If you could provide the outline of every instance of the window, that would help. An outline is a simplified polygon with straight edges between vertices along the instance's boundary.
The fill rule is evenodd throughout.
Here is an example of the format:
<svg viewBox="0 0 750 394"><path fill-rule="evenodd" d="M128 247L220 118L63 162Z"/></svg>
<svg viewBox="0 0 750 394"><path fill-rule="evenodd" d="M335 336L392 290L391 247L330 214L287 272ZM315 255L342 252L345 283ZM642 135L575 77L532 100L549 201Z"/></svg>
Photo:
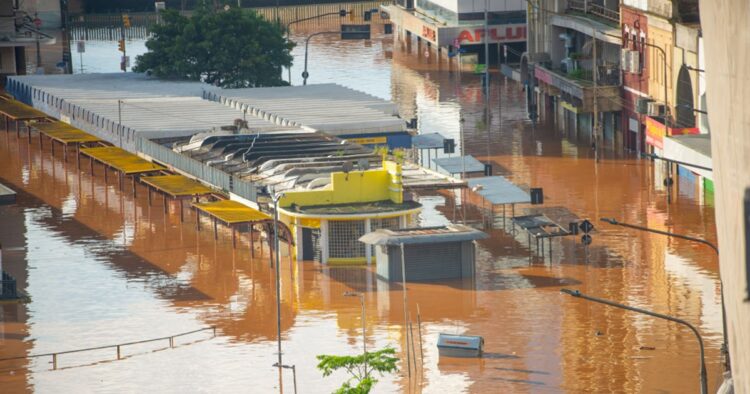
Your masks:
<svg viewBox="0 0 750 394"><path fill-rule="evenodd" d="M356 220L352 221L329 221L329 258L359 258L365 256L365 244L358 240L365 232L365 222L362 220Z"/></svg>

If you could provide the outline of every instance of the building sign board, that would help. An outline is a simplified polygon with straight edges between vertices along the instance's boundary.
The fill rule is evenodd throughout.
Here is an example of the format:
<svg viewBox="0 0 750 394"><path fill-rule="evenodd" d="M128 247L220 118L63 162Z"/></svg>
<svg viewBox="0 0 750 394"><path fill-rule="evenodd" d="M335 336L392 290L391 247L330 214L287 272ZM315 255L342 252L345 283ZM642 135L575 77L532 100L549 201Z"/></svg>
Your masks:
<svg viewBox="0 0 750 394"><path fill-rule="evenodd" d="M699 134L699 128L675 128L665 127L665 125L658 121L650 117L646 117L645 125L646 127L646 143L660 149L664 149L663 142L665 136L683 135L690 134Z"/></svg>
<svg viewBox="0 0 750 394"><path fill-rule="evenodd" d="M493 25L488 27L488 34L485 35L484 26L460 26L442 27L438 28L438 42L440 46L447 46L456 43L460 45L470 45L483 44L488 36L488 43L502 43L525 42L527 37L527 30L525 24L507 24L505 25Z"/></svg>

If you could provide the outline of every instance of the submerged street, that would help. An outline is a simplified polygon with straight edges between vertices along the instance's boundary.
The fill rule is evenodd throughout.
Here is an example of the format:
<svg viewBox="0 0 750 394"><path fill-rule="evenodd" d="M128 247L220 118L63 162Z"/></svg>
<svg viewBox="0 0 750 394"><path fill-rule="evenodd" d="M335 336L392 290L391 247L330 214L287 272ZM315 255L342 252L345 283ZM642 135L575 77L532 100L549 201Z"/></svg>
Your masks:
<svg viewBox="0 0 750 394"><path fill-rule="evenodd" d="M562 224L587 217L596 227L590 248L584 248L578 235L554 239L551 258L543 259L528 247L525 235L513 232L496 211L494 223L468 191L464 207L460 192L433 192L417 197L424 206L419 226L465 222L486 231L491 237L478 242L476 280L407 284L408 309L414 323L420 313L423 346L418 373L408 378L405 372L380 378L375 392L696 392L698 387L698 346L692 333L680 325L562 295L560 288L575 288L586 294L678 317L698 327L705 342L710 392L720 385L722 329L718 258L704 245L609 225L598 219L612 217L621 221L716 241L713 201L681 176L668 205L659 164L625 152L618 142L606 141L602 160L596 164L589 141L561 134L553 124L533 124L526 118L524 86L493 73L489 101L490 123L484 121L485 102L478 74L453 71L416 45L401 44L381 32L368 42L338 40L336 36L321 36L310 42L308 84L336 83L396 102L403 119L417 118L419 133L439 133L456 141L456 150L475 157L518 185L543 188L545 201L540 211ZM0 304L0 358L48 353L155 338L216 326L215 339L209 330L178 338L172 350L166 341L124 347L122 361L109 349L58 356L54 372L49 357L0 362L0 382L4 392L99 391L210 392L272 392L277 389L275 287L267 249L252 258L246 245L234 251L228 231L215 241L210 231L196 232L193 211L181 224L175 203L165 215L159 198L150 206L145 193L121 192L112 178L107 184L100 168L93 177L31 139L0 131L0 182L20 191L16 206L0 206L3 266L19 280L19 289L30 296L27 304ZM346 377L340 373L324 379L315 366L317 354L357 354L362 338L359 301L342 294L351 290L365 292L367 349L393 345L404 360L402 286L377 280L373 267L334 267L312 262L297 263L281 258L283 362L295 365L299 392L332 392ZM484 336L486 354L482 359L439 360L436 344L439 332ZM116 51L116 42L88 46L82 62ZM291 83L300 85L305 45L297 45ZM317 27L307 24L291 35L298 44ZM283 391L292 392L292 373L285 369ZM116 72L90 64L85 72ZM516 207L517 216L531 208Z"/></svg>

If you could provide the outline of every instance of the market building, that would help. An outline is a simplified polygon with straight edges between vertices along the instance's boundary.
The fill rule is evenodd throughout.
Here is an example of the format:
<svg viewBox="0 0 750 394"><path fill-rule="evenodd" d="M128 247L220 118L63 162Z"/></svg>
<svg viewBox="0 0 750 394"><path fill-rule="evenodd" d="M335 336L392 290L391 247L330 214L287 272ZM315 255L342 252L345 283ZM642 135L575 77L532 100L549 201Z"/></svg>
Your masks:
<svg viewBox="0 0 750 394"><path fill-rule="evenodd" d="M324 264L363 264L372 261L373 250L358 240L363 234L379 228L397 229L412 226L422 206L414 199L414 191L465 187L465 182L407 162L388 161L367 142L374 137L388 145L411 146L411 135L405 132L403 120L395 116L392 103L335 85L276 88L225 90L199 83L161 81L138 73L98 74L13 77L7 90L18 99L51 116L155 163L172 172L196 179L234 200L265 214L274 210L274 199L278 196L278 212L284 228L290 228L288 239L294 246L290 254L301 260L314 260Z"/></svg>
<svg viewBox="0 0 750 394"><path fill-rule="evenodd" d="M526 2L522 0L492 0L486 1L432 0L402 0L382 8L389 16L395 27L394 39L410 42L415 35L421 53L428 53L436 52L438 58L454 58L463 64L485 64L484 43L489 44L489 64L504 60L513 53L522 53L525 49L526 37ZM487 14L487 31L485 34L485 10Z"/></svg>

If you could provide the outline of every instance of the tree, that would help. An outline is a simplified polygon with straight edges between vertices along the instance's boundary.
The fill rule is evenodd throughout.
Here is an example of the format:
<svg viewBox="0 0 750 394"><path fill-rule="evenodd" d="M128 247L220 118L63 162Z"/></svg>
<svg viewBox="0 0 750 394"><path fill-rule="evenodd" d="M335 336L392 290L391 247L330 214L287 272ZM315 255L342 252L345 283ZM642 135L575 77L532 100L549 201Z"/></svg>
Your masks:
<svg viewBox="0 0 750 394"><path fill-rule="evenodd" d="M333 394L368 394L377 381L373 378L372 373L377 372L382 376L386 373L391 373L397 370L396 364L399 360L394 357L395 351L392 347L388 347L381 350L373 352L368 352L362 355L352 356L320 355L316 356L319 361L317 368L322 371L324 377L331 375L335 370L344 369L352 376ZM353 379L357 385L351 386ZM365 358L367 362L365 366Z"/></svg>
<svg viewBox="0 0 750 394"><path fill-rule="evenodd" d="M158 77L168 79L182 79L200 81L227 88L279 86L288 84L280 78L282 67L289 67L293 61L290 52L294 44L284 39L281 27L264 19L252 10L234 8L215 10L203 4L196 9L189 18L181 15L176 10L166 10L161 12L161 22L152 28L153 35L146 43L148 52L136 58L135 72L151 72Z"/></svg>

